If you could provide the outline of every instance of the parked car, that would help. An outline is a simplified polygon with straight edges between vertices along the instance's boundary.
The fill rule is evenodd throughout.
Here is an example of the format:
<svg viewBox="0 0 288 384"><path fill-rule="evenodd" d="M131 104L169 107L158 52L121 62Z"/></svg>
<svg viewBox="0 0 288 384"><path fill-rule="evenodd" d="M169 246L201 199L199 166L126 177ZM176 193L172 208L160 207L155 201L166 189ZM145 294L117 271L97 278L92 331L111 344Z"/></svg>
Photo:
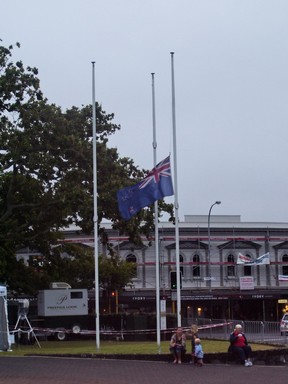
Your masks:
<svg viewBox="0 0 288 384"><path fill-rule="evenodd" d="M285 313L282 318L280 324L280 331L281 335L285 335L286 333L288 336L288 313Z"/></svg>

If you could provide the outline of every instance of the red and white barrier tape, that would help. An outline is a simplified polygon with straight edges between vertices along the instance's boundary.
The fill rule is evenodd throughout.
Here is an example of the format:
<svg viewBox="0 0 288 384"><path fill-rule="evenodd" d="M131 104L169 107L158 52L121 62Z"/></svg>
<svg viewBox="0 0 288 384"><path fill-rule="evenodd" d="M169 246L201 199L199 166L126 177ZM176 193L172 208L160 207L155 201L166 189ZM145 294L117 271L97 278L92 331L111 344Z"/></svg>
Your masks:
<svg viewBox="0 0 288 384"><path fill-rule="evenodd" d="M122 335L143 334L156 334L157 330L153 329L140 330L100 330L101 335ZM60 332L69 334L73 334L73 330L63 328L59 329L51 328L41 328L35 327L37 328L33 328L33 332L38 332L50 334L55 334ZM197 326L199 331L204 330L226 326L232 324L232 322L226 322L222 323L203 325ZM93 330L81 330L76 334L83 335L95 335L97 331ZM15 329L9 332L12 333L28 333L32 332L31 328L30 330L21 329ZM161 330L161 333L165 334L174 332L176 328L168 328L170 329ZM190 330L190 327L183 327L183 331L186 331Z"/></svg>

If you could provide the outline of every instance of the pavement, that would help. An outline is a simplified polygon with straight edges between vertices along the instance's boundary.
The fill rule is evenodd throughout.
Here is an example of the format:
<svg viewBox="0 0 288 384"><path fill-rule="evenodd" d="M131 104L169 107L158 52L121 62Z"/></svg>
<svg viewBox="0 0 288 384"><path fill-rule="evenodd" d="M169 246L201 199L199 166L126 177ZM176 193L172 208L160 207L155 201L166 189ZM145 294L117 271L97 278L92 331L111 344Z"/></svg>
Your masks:
<svg viewBox="0 0 288 384"><path fill-rule="evenodd" d="M76 384L157 384L173 384L177 383L186 384L194 381L198 384L253 384L260 384L272 382L279 384L287 384L288 366L271 366L255 365L251 367L244 367L239 365L209 364L199 367L189 364L174 365L170 363L155 361L111 360L87 358L43 357L11 357L5 354L0 356L0 383L11 384Z"/></svg>

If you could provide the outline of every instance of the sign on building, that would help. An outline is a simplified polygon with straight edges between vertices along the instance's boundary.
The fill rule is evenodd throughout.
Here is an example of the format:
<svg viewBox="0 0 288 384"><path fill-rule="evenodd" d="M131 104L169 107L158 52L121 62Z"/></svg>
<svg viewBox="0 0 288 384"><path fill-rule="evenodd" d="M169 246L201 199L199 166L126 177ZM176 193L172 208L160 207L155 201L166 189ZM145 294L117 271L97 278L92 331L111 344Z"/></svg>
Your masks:
<svg viewBox="0 0 288 384"><path fill-rule="evenodd" d="M252 276L243 276L245 277L240 277L240 290L254 290L254 277Z"/></svg>

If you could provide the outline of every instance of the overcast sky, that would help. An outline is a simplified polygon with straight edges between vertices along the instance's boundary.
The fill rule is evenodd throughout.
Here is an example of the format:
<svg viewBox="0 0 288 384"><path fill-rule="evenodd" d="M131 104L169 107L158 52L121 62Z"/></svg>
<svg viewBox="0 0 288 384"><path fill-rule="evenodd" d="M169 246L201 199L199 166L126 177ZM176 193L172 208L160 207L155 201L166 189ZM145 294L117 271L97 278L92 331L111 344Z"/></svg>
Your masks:
<svg viewBox="0 0 288 384"><path fill-rule="evenodd" d="M242 221L288 222L288 0L60 0L0 0L1 13L0 36L6 46L19 41L22 48L15 51L24 64L38 67L42 90L50 102L65 108L90 104L92 100L91 60L96 62L96 99L107 113L115 113L114 122L121 125L121 130L111 141L111 146L117 146L121 157L128 156L141 168L153 169L153 148L151 72L155 72L157 155L158 162L173 152L171 85L171 51L175 52L174 59L177 147L178 193L180 221L184 220L184 215L193 214L207 215L210 207L218 199L223 203L214 207L211 214L241 215ZM165 200L172 203L175 198L169 197Z"/></svg>

